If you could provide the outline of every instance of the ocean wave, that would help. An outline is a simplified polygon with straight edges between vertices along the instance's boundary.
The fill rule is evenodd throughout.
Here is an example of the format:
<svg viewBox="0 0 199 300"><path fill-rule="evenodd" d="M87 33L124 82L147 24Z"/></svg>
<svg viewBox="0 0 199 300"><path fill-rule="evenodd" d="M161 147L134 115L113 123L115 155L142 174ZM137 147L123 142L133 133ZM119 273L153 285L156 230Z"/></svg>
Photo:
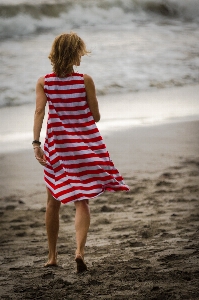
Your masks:
<svg viewBox="0 0 199 300"><path fill-rule="evenodd" d="M120 0L89 0L85 1L79 0L74 1L70 0L64 1L49 1L43 0L38 4L32 1L22 1L17 4L16 4L14 0L0 3L0 37L1 39L27 35L66 27L70 29L86 26L117 25L129 25L137 21L146 21L152 18L154 21L154 16L160 19L162 18L179 19L183 21L195 22L199 22L199 9L198 0L183 0L179 1L175 0Z"/></svg>

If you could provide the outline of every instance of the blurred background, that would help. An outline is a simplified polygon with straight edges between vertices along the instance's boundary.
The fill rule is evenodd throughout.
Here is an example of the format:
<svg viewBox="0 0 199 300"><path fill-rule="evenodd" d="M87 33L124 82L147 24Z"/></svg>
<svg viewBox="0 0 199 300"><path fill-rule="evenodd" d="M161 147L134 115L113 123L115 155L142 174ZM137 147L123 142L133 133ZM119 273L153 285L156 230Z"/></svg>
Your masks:
<svg viewBox="0 0 199 300"><path fill-rule="evenodd" d="M103 121L109 122L110 111L114 111L111 116L113 129L119 118L125 124L135 125L168 119L172 117L194 116L199 119L199 111L196 94L191 104L187 100L175 103L175 109L172 108L172 99L159 99L152 96L147 96L147 92L197 85L199 80L199 0L99 0L76 1L68 0L62 1L54 0L0 0L0 64L1 68L0 77L0 92L1 142L6 143L14 139L26 140L31 138L35 96L35 85L38 78L51 71L51 66L48 57L52 43L56 35L65 32L76 31L84 40L91 54L82 58L82 64L76 71L86 73L93 77L103 112ZM145 93L140 98L139 93ZM159 109L160 103L163 109ZM104 124L104 129L108 123Z"/></svg>

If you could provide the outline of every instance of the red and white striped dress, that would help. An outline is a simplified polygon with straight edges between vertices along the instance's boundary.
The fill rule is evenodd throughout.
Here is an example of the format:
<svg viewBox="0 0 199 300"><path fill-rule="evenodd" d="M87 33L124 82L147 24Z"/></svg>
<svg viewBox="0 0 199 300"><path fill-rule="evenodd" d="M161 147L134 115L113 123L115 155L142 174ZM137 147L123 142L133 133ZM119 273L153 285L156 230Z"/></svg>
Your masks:
<svg viewBox="0 0 199 300"><path fill-rule="evenodd" d="M128 186L123 182L123 179L111 160L108 152L94 120L86 100L86 93L83 74L75 73L64 78L56 77L55 73L50 73L45 76L45 80L44 91L47 97L49 108L46 136L44 147L47 163L44 169L44 178L47 186L54 198L64 203L94 198L106 190L113 191L129 190Z"/></svg>

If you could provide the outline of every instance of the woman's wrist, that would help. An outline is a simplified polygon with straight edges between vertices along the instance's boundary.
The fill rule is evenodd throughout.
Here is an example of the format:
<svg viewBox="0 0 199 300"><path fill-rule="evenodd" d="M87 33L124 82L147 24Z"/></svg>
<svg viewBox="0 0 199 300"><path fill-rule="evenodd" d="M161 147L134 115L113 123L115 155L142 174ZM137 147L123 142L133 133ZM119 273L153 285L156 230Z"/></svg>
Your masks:
<svg viewBox="0 0 199 300"><path fill-rule="evenodd" d="M41 143L39 140L34 140L32 143L33 149L42 148L40 147Z"/></svg>
<svg viewBox="0 0 199 300"><path fill-rule="evenodd" d="M34 150L38 148L42 148L38 145L33 145L33 148Z"/></svg>
<svg viewBox="0 0 199 300"><path fill-rule="evenodd" d="M34 145L37 146L35 145L40 146L41 144L42 143L38 140L34 140L32 143L33 147Z"/></svg>

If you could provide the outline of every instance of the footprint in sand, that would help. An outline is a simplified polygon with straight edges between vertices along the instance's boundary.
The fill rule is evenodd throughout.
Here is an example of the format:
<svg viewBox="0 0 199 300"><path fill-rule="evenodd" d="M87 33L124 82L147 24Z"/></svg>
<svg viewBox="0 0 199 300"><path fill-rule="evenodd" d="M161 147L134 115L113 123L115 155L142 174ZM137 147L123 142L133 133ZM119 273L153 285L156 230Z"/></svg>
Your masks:
<svg viewBox="0 0 199 300"><path fill-rule="evenodd" d="M67 214L63 215L62 214L61 218L64 222L68 222L71 221L71 216Z"/></svg>
<svg viewBox="0 0 199 300"><path fill-rule="evenodd" d="M25 228L27 226L23 225L12 225L11 224L10 229L15 230L21 230Z"/></svg>
<svg viewBox="0 0 199 300"><path fill-rule="evenodd" d="M30 225L31 228L38 228L43 226L43 223L37 222L37 221L31 224Z"/></svg>
<svg viewBox="0 0 199 300"><path fill-rule="evenodd" d="M47 271L49 272L45 272L43 275L42 273L42 277L41 275L42 279L54 279L54 273L51 271Z"/></svg>
<svg viewBox="0 0 199 300"><path fill-rule="evenodd" d="M168 262L172 261L181 260L185 258L185 257L184 255L176 254L170 254L165 256L164 256L158 259L158 261L162 261L167 263Z"/></svg>
<svg viewBox="0 0 199 300"><path fill-rule="evenodd" d="M113 212L115 209L105 205L101 207L101 212Z"/></svg>
<svg viewBox="0 0 199 300"><path fill-rule="evenodd" d="M131 247L143 247L146 245L144 243L136 241L129 241L130 248Z"/></svg>
<svg viewBox="0 0 199 300"><path fill-rule="evenodd" d="M182 191L186 191L186 190L191 193L198 192L199 190L199 186L197 185L191 185L193 186L189 185L187 186L185 186L182 190Z"/></svg>
<svg viewBox="0 0 199 300"><path fill-rule="evenodd" d="M97 221L93 224L97 226L98 225L105 225L103 224L107 225L105 224L111 224L110 220L109 220L105 218L101 218L97 220L95 220Z"/></svg>
<svg viewBox="0 0 199 300"><path fill-rule="evenodd" d="M173 174L169 172L166 172L161 175L160 176L161 179L172 179L173 178Z"/></svg>
<svg viewBox="0 0 199 300"><path fill-rule="evenodd" d="M15 236L22 237L27 236L27 233L25 232L20 232L15 234L17 235Z"/></svg>
<svg viewBox="0 0 199 300"><path fill-rule="evenodd" d="M171 182L165 181L159 181L156 183L156 186L159 186L157 187L162 186L170 186L173 184Z"/></svg>
<svg viewBox="0 0 199 300"><path fill-rule="evenodd" d="M16 223L21 223L25 221L20 217L15 219L14 219L9 222Z"/></svg>
<svg viewBox="0 0 199 300"><path fill-rule="evenodd" d="M8 205L4 208L7 210L15 210L16 206L14 205Z"/></svg>

